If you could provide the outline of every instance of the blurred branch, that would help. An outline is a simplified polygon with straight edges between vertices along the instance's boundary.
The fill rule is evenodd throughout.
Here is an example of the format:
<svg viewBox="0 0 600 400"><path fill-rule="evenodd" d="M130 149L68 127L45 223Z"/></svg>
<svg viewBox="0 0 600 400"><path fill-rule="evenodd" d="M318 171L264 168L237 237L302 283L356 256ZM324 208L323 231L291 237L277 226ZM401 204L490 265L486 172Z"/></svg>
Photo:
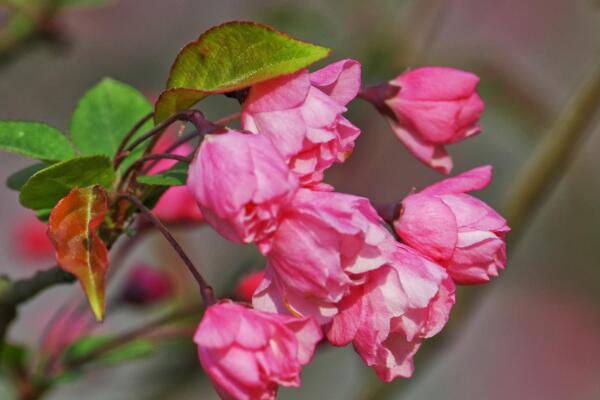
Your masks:
<svg viewBox="0 0 600 400"><path fill-rule="evenodd" d="M598 63L583 81L541 143L519 174L517 180L508 192L507 199L503 208L503 214L507 219L512 230L508 236L510 244L514 246L527 228L527 223L548 197L548 193L568 169L569 164L574 158L575 153L585 134L591 130L591 126L600 109L600 63ZM464 319L468 318L474 306L478 304L485 291L480 287L468 287L457 302L461 304L461 313L450 319L451 324L442 336L429 343L418 355L418 369L426 370L438 356L442 348L441 343L453 339L456 335L456 326L464 326ZM360 399L369 400L382 400L399 397L408 385L401 386L404 381L398 380L385 384L373 377L364 392L360 394Z"/></svg>
<svg viewBox="0 0 600 400"><path fill-rule="evenodd" d="M510 189L504 207L504 214L513 230L509 236L511 241L515 242L525 229L526 225L535 213L549 192L568 169L569 164L573 159L585 134L589 132L592 124L600 109L600 61L580 85L577 91L563 110L554 125L522 169L513 185Z"/></svg>
<svg viewBox="0 0 600 400"><path fill-rule="evenodd" d="M42 271L29 278L13 281L13 282L6 280L0 293L0 353L2 350L5 335L10 324L17 315L18 307L38 294L46 289L59 284L70 283L75 281L75 277L58 267L54 267L47 270Z"/></svg>

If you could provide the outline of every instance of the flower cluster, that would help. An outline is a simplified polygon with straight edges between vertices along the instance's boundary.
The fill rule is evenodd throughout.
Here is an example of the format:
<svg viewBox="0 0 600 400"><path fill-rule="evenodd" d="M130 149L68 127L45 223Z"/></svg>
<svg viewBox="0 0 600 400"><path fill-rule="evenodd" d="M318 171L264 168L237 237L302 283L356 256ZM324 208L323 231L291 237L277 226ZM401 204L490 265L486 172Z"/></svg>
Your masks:
<svg viewBox="0 0 600 400"><path fill-rule="evenodd" d="M355 60L342 60L315 72L302 71L251 86L242 106L242 131L225 128L206 136L191 164L187 185L207 223L223 236L236 243L255 243L266 258L266 269L246 283L245 300L256 286L251 307L224 300L208 307L195 336L201 362L222 399L274 399L278 386L299 386L300 367L308 362L322 336L335 346L353 345L359 356L385 381L412 375L413 357L423 341L441 331L455 302L455 284L487 282L505 263L504 236L508 230L505 220L484 203L465 193L485 187L491 181L491 167L480 167L431 186L404 199L394 220L385 222L367 198L337 192L322 181L327 168L348 158L361 131L345 118L346 105L361 92L361 66ZM475 90L478 78L471 74L446 68L423 68L407 72L386 85L376 105L389 119L399 137L419 159L444 172L449 172L452 162L442 146L466 138L478 131L477 119L484 106Z"/></svg>

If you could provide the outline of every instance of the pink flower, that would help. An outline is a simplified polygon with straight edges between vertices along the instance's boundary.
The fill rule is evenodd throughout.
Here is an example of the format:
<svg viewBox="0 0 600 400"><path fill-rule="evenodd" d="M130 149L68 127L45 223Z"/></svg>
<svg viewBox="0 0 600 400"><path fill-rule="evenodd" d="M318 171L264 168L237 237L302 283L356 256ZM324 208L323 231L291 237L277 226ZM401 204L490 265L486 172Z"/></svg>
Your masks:
<svg viewBox="0 0 600 400"><path fill-rule="evenodd" d="M242 277L236 289L236 294L238 299L245 302L251 302L253 295L258 287L260 283L263 279L265 274L264 270L252 272Z"/></svg>
<svg viewBox="0 0 600 400"><path fill-rule="evenodd" d="M341 115L346 111L345 105L357 95L361 82L361 67L357 61L347 59L332 64L311 74L306 69L290 75L276 78L253 86L242 107L241 120L243 128L269 137L284 157L292 170L300 176L302 184L311 185L320 182L323 177L323 171L336 162L344 162L353 149L355 140L361 131Z"/></svg>
<svg viewBox="0 0 600 400"><path fill-rule="evenodd" d="M260 312L232 303L224 302L208 307L193 339L197 343L200 362L221 398L225 400L270 400L275 398L279 385L287 387L298 387L300 383L300 375L301 367L310 361L316 345L322 339L322 333L318 325L310 318L299 319L287 316Z"/></svg>
<svg viewBox="0 0 600 400"><path fill-rule="evenodd" d="M398 137L419 160L439 171L446 174L452 169L452 161L444 146L460 141L479 132L478 119L484 108L484 104L476 91L476 86L479 81L478 77L471 73L451 68L437 67L424 67L407 71L390 82L390 86L398 88L396 95L385 102L392 112L395 118L389 118L392 128Z"/></svg>
<svg viewBox="0 0 600 400"><path fill-rule="evenodd" d="M147 305L156 303L164 300L172 296L174 291L173 283L170 276L166 272L141 264L132 268L127 276L123 293L123 300L129 303L137 305Z"/></svg>
<svg viewBox="0 0 600 400"><path fill-rule="evenodd" d="M176 186L166 190L153 209L154 214L165 223L203 222L203 217L194 198L186 186ZM166 159L162 159L153 165L147 174L152 175L161 173L175 165L177 161ZM165 134L161 138L153 150L158 153L167 151L175 142L175 137L171 135ZM184 143L171 151L172 154L184 156L189 156L193 150L189 143Z"/></svg>
<svg viewBox="0 0 600 400"><path fill-rule="evenodd" d="M364 283L364 273L379 267L386 262L380 247L383 243L390 240L390 235L381 225L381 220L366 198L332 192L322 192L300 189L288 209L272 239L265 278L257 290L253 303L259 309L282 312L288 311L295 315L313 315L321 324L329 321L337 312L336 304L355 286Z"/></svg>
<svg viewBox="0 0 600 400"><path fill-rule="evenodd" d="M16 254L21 258L25 260L36 261L48 261L53 259L54 255L54 248L47 234L47 225L42 222L33 215L27 215L22 218L14 226L11 233L11 244Z"/></svg>
<svg viewBox="0 0 600 400"><path fill-rule="evenodd" d="M435 260L445 267L455 282L463 284L483 283L489 280L490 276L497 276L498 270L504 268L506 260L504 235L511 229L507 226L505 219L483 202L465 193L471 191L483 189L491 182L492 171L490 166L483 166L432 185L418 193L410 195L403 200L401 214L394 224L395 229L402 240L425 255Z"/></svg>
<svg viewBox="0 0 600 400"><path fill-rule="evenodd" d="M298 186L298 180L286 165L284 160L268 138L262 135L246 134L228 129L226 133L207 135L190 167L187 185L197 201L201 211L207 222L226 238L237 243L247 243L264 240L273 234L277 227L281 211L294 195Z"/></svg>
<svg viewBox="0 0 600 400"><path fill-rule="evenodd" d="M406 246L398 243L389 258L388 264L368 273L368 278L364 284L356 287L339 304L340 311L334 318L326 334L332 344L342 346L353 343L355 349L368 366L372 366L381 379L388 382L397 377L411 377L413 370L413 357L423 340L437 334L447 322L450 311L455 301L454 286L444 269Z"/></svg>

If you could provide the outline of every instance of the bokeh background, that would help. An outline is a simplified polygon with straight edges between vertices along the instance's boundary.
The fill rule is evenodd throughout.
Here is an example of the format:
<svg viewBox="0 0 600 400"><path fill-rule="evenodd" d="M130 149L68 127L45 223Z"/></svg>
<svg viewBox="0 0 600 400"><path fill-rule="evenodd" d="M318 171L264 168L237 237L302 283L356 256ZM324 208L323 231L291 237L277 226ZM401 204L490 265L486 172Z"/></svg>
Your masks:
<svg viewBox="0 0 600 400"><path fill-rule="evenodd" d="M83 92L106 75L128 83L151 96L163 89L170 64L181 47L212 26L235 18L265 22L296 37L334 48L331 60L352 57L362 62L365 83L376 83L393 77L405 68L423 65L446 65L470 70L481 76L480 92L486 103L482 135L451 147L456 173L488 162L495 167L494 184L478 195L498 209L525 161L544 137L580 81L600 57L600 2L589 0L251 0L143 0L121 0L104 7L74 9L64 13L59 20L69 43L64 49L35 44L0 66L0 119L41 120L67 131L72 110ZM449 332L443 332L425 358L417 355L415 376L396 385L398 392L390 398L417 400L441 397L447 400L561 399L600 399L600 129L597 118L563 177L533 214L519 242L513 244L506 272L477 292L474 306L462 311L460 299ZM47 398L52 399L216 399L198 366L194 348L189 338L163 343L154 357L107 369L95 369L82 381L63 386ZM440 177L413 159L369 105L357 101L350 106L349 118L364 130L348 163L331 168L326 179L341 191L368 196L376 203L392 202ZM304 371L301 390L281 390L282 399L369 399L362 394L373 383L373 374L350 349L324 348ZM263 260L251 247L234 246L205 228L176 230L184 246L222 292L241 271L261 268ZM19 206L17 193L3 187L0 191L0 272L19 278L51 264L52 260L28 260L18 257L13 232L30 216ZM73 285L51 289L22 308L21 319L10 330L10 339L33 344L49 318L65 298L76 296L80 288ZM179 262L160 237L151 236L128 256L128 264L141 261L182 272L178 301L182 303L196 296ZM173 306L166 305L143 313L126 310L109 317L100 331L122 331ZM0 181L29 162L19 157L0 154ZM231 100L215 100L202 105L210 116L224 116L236 109ZM8 388L0 382L0 398L12 398Z"/></svg>

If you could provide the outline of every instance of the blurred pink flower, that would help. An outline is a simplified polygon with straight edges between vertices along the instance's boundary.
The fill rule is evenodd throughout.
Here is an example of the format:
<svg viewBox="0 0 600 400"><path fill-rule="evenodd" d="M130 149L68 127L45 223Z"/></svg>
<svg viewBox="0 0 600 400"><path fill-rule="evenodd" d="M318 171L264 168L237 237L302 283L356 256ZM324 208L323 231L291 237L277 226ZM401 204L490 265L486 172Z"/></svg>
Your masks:
<svg viewBox="0 0 600 400"><path fill-rule="evenodd" d="M176 186L168 189L161 197L153 209L154 214L164 222L169 223L202 222L203 218L202 214L194 198L186 186ZM171 134L165 133L154 148L154 153L159 153L167 151L175 142L175 137ZM162 159L155 163L148 172L149 175L154 175L165 171L175 165L177 161L166 159ZM184 156L189 156L193 150L192 146L188 143L184 143L171 151L172 154Z"/></svg>
<svg viewBox="0 0 600 400"><path fill-rule="evenodd" d="M442 173L448 174L452 168L452 160L443 146L460 141L479 132L478 120L485 106L475 89L480 78L471 73L451 68L441 67L424 67L407 71L390 82L390 86L398 88L396 95L384 101L392 111L395 118L388 118L391 126L398 137L419 160Z"/></svg>
<svg viewBox="0 0 600 400"><path fill-rule="evenodd" d="M292 170L299 175L303 185L310 185L318 183L323 179L323 171L336 162L344 162L353 149L355 140L361 131L341 115L346 111L345 105L357 95L361 82L361 65L356 61L347 59L332 64L311 74L305 69L293 74L273 79L252 87L242 109L241 120L243 128L269 137L284 157Z"/></svg>
<svg viewBox="0 0 600 400"><path fill-rule="evenodd" d="M130 270L125 282L125 286L123 291L122 298L125 302L137 305L147 305L157 303L166 299L172 296L174 292L173 282L169 274L164 271L142 264L138 264Z"/></svg>
<svg viewBox="0 0 600 400"><path fill-rule="evenodd" d="M225 400L270 400L275 398L279 385L287 387L298 387L300 383L300 375L301 367L310 361L316 345L322 339L322 333L318 325L310 318L299 319L282 315L261 312L232 303L222 302L208 308L193 338L197 345L200 362L220 397Z"/></svg>
<svg viewBox="0 0 600 400"><path fill-rule="evenodd" d="M251 302L253 295L258 287L260 283L263 279L265 274L264 269L259 271L255 271L243 276L239 282L235 292L238 299L245 302Z"/></svg>
<svg viewBox="0 0 600 400"><path fill-rule="evenodd" d="M54 257L54 248L47 234L48 227L36 217L28 214L20 219L13 227L11 234L11 243L15 253L21 258L25 260L36 261L51 261Z"/></svg>
<svg viewBox="0 0 600 400"><path fill-rule="evenodd" d="M227 130L226 133L207 135L204 140L194 160L190 165L187 186L194 195L207 222L224 237L236 243L247 243L268 239L276 230L282 209L292 198L298 187L298 180L286 165L284 160L268 138L260 135Z"/></svg>
<svg viewBox="0 0 600 400"><path fill-rule="evenodd" d="M444 270L439 266L406 246L398 243L389 258L388 264L374 271L369 272L365 284L352 288L352 292L339 303L340 312L334 318L327 331L327 337L332 344L342 346L353 343L355 349L368 366L372 366L381 379L388 382L397 377L411 377L413 370L413 357L423 340L437 334L446 323L455 300L454 285Z"/></svg>
<svg viewBox="0 0 600 400"><path fill-rule="evenodd" d="M321 324L329 321L337 312L336 304L349 292L350 287L364 283L364 273L379 267L386 262L380 246L391 239L390 235L381 225L381 220L367 199L351 195L332 192L320 192L301 188L287 210L271 242L265 279L257 290L253 302L257 308L270 311L289 312L295 315L313 315Z"/></svg>
<svg viewBox="0 0 600 400"><path fill-rule="evenodd" d="M465 193L471 191L480 190L488 185L492 177L492 170L490 166L482 166L430 186L418 193L409 195L402 203L401 215L394 223L395 230L406 243L444 266L455 282L463 284L473 284L487 282L491 276L497 276L498 270L504 268L506 260L504 235L510 230L504 218L483 202Z"/></svg>

